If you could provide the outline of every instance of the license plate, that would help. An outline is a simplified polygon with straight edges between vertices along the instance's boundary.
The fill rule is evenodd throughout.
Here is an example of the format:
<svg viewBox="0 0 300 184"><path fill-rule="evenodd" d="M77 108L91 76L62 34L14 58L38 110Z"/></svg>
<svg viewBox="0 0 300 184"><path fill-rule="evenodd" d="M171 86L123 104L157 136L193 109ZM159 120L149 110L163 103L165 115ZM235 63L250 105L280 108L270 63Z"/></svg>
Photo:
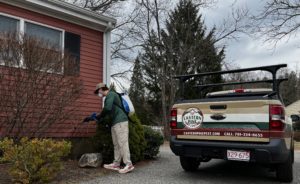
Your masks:
<svg viewBox="0 0 300 184"><path fill-rule="evenodd" d="M250 159L250 151L239 151L231 150L227 150L227 159L230 160L245 161L249 161Z"/></svg>

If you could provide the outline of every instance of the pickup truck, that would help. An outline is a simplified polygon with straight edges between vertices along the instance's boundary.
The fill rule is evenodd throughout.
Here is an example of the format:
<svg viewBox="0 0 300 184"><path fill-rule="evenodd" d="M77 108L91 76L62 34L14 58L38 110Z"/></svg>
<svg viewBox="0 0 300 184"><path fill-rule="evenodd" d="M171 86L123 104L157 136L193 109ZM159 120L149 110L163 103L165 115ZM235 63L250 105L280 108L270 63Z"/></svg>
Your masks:
<svg viewBox="0 0 300 184"><path fill-rule="evenodd" d="M279 181L286 182L292 182L293 178L294 147L292 123L291 119L285 115L285 107L279 93L279 86L281 82L288 79L277 79L276 74L279 69L288 66L286 64L276 65L234 70L203 73L188 75L174 76L181 81L181 98L173 105L170 116L170 126L171 130L170 147L173 153L180 157L180 161L182 168L186 171L193 171L197 170L201 162L207 162L212 159L221 159L233 161L249 162L266 165L276 172L276 176ZM266 71L272 73L272 79L266 80L239 82L233 82L213 84L207 84L195 86L195 88L206 89L209 87L237 86L254 84L259 83L270 83L271 89L244 89L242 88L208 93L202 99L188 99L184 98L184 87L186 82L191 78L195 79L210 75L221 75L235 73L249 72L250 71Z"/></svg>

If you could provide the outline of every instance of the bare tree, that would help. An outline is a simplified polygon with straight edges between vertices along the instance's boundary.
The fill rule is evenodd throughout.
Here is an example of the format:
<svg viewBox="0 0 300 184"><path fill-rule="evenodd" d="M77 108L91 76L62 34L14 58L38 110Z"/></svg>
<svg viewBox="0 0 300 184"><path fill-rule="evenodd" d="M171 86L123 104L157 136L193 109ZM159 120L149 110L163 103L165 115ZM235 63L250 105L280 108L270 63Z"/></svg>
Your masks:
<svg viewBox="0 0 300 184"><path fill-rule="evenodd" d="M248 34L246 30L250 27L248 23L249 10L245 7L241 7L235 8L232 4L231 12L227 17L223 19L221 24L215 27L216 31L215 38L216 36L215 43L217 43L223 41L225 41L223 43L229 40L235 40L237 41L240 37L241 34Z"/></svg>
<svg viewBox="0 0 300 184"><path fill-rule="evenodd" d="M156 32L162 29L164 29L166 17L177 1L163 0L65 0L65 1L101 14L112 16L117 19L117 24L115 28L112 32L112 54L111 52L113 73L111 77L119 83L124 83L124 79L128 78L132 71L132 67L119 67L120 63L124 66L131 66L135 58L145 42L150 36L152 30ZM229 39L233 39L237 38L237 33L242 33L244 25L243 22L246 13L248 13L246 9L233 10L232 16L223 21L222 25L216 27L216 42L220 42ZM217 0L193 0L195 5L202 8L208 8L216 5ZM123 76L125 72L127 75Z"/></svg>
<svg viewBox="0 0 300 184"><path fill-rule="evenodd" d="M152 62L154 63L154 67L157 71L158 81L158 85L160 86L161 94L161 108L162 112L161 117L162 126L164 126L164 132L165 136L168 136L168 117L166 93L166 78L167 74L166 67L167 63L163 55L163 51L162 47L163 43L161 36L162 30L162 21L163 21L162 17L165 17L165 13L167 13L167 1L163 2L156 0L137 0L136 2L142 9L144 20L138 23L137 27L138 25L143 33L142 38L145 39L143 47L145 49L149 49L148 53L150 58L152 58Z"/></svg>
<svg viewBox="0 0 300 184"><path fill-rule="evenodd" d="M266 36L265 40L276 44L279 40L288 39L292 36L296 36L299 30L300 26L300 0L268 0L265 6L261 12L257 15L251 17L253 21L252 24L254 32L258 32L261 35Z"/></svg>
<svg viewBox="0 0 300 184"><path fill-rule="evenodd" d="M22 136L37 137L41 137L52 128L52 126L72 120L78 120L78 117L74 115L76 111L75 106L82 90L82 82L76 74L76 69L74 59L66 53L63 53L54 46L43 40L24 35L12 34L2 34L0 37L0 68L1 72L0 79L0 113L1 117L0 122L2 136L12 136L16 138Z"/></svg>
<svg viewBox="0 0 300 184"><path fill-rule="evenodd" d="M119 1L125 1L123 0L66 0L67 2L75 4L78 6L82 7L89 10L101 13L109 13L109 12L114 5L118 4Z"/></svg>
<svg viewBox="0 0 300 184"><path fill-rule="evenodd" d="M97 13L111 16L117 19L117 23L116 27L112 30L111 51L111 56L113 71L112 77L116 82L121 83L123 79L127 78L131 75L123 75L126 73L130 73L133 71L128 67L121 67L124 69L120 70L120 66L119 68L120 63L124 66L128 65L132 65L137 54L136 48L141 47L140 37L140 33L136 25L136 19L141 18L140 6L137 6L134 0L64 0L68 2L89 10L93 11Z"/></svg>

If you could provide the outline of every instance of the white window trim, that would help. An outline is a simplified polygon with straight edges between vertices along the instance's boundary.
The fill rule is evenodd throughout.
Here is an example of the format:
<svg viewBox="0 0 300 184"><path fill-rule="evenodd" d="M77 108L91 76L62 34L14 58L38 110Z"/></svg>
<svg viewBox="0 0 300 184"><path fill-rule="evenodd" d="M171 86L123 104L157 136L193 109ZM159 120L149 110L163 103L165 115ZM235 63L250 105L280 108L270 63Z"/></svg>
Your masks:
<svg viewBox="0 0 300 184"><path fill-rule="evenodd" d="M64 57L64 52L65 44L64 40L65 36L65 30L63 29L52 26L42 23L34 21L20 17L12 15L6 13L0 12L0 15L10 18L12 18L18 20L19 20L19 27L17 28L17 32L18 30L20 34L24 34L25 32L25 24L26 22L42 26L48 28L56 30L61 32L61 36L60 40L61 44L62 57ZM25 69L27 67L24 67L24 61L22 57L20 64L21 62L21 68ZM64 62L62 65L62 73L61 71L62 75L64 71ZM2 65L1 62L0 65Z"/></svg>
<svg viewBox="0 0 300 184"><path fill-rule="evenodd" d="M52 26L42 23L34 21L20 17L15 16L8 14L0 12L0 15L5 16L9 18L11 18L16 19L20 21L19 25L19 29L20 33L25 33L25 22L27 22L38 25L48 28L56 30L62 32L62 34L64 34L65 30L57 27ZM63 35L61 36L61 40L62 46L64 41L62 38L65 36Z"/></svg>
<svg viewBox="0 0 300 184"><path fill-rule="evenodd" d="M20 20L22 18L8 14L1 12L0 11L0 15L5 16L11 18Z"/></svg>

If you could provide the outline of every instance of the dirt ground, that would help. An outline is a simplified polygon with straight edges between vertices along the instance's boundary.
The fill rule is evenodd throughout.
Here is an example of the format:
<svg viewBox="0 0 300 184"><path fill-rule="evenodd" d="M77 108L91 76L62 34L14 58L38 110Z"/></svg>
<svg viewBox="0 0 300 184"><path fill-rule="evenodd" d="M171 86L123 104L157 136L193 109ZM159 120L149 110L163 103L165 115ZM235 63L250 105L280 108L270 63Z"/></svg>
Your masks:
<svg viewBox="0 0 300 184"><path fill-rule="evenodd" d="M108 172L112 172L99 167L100 168L79 168L77 164L77 161L67 161L63 163L64 167L64 168L56 177L51 183L52 184L74 184L79 182L80 181L85 181L98 177L100 177ZM11 179L8 173L8 169L9 165L7 164L0 164L0 183L3 184L8 184L12 183Z"/></svg>
<svg viewBox="0 0 300 184"><path fill-rule="evenodd" d="M11 183L10 177L8 175L8 164L0 164L0 183L2 184Z"/></svg>
<svg viewBox="0 0 300 184"><path fill-rule="evenodd" d="M78 162L76 161L69 161L64 163L64 168L51 183L52 184L74 184L79 182L80 181L86 181L90 180L94 178L100 177L108 172L112 172L100 167L96 168L82 168L78 167Z"/></svg>
<svg viewBox="0 0 300 184"><path fill-rule="evenodd" d="M77 161L66 161L62 164L64 165L64 169L60 172L50 184L76 184L80 182L88 181L98 177L100 177L111 172L116 172L114 171L107 170L102 167L94 168L82 168L78 167ZM7 164L0 164L0 184L11 184L12 182L8 172L9 165ZM147 164L152 161L150 160L143 160L145 161L141 161L136 164L135 163L135 167L139 167Z"/></svg>

